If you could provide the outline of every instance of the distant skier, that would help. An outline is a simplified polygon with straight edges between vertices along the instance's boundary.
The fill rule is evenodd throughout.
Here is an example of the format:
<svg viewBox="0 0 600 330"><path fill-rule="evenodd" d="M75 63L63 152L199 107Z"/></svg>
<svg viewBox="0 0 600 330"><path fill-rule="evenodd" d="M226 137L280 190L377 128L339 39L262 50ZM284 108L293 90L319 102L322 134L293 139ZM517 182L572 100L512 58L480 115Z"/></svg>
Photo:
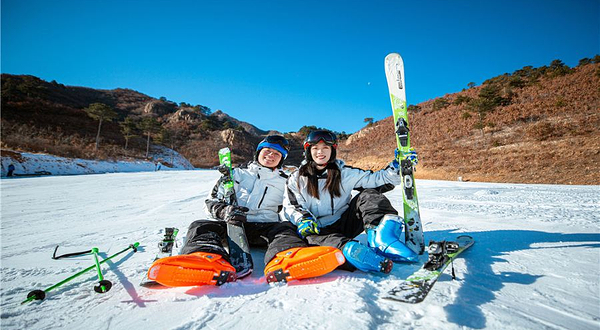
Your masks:
<svg viewBox="0 0 600 330"><path fill-rule="evenodd" d="M229 255L223 244L227 234L226 222L243 222L250 246L267 246L265 257L265 273L269 281L286 281L317 276L330 272L345 261L340 250L329 247L310 247L296 232L296 228L291 222L281 220L278 213L282 209L283 197L287 176L281 168L289 150L289 142L283 136L270 135L260 142L256 149L254 160L246 165L232 169L238 206L230 205L224 201L222 182L224 177L218 181L206 203L207 209L214 219L194 221L189 227L185 242L180 255L159 259L152 266L150 271L157 282L170 286L189 286L207 284L216 284L212 274L218 276L221 271L231 272L235 270L229 261ZM299 273L289 270L295 266L303 271ZM316 265L312 261L319 258L323 262ZM269 272L276 272L283 275L275 276Z"/></svg>
<svg viewBox="0 0 600 330"><path fill-rule="evenodd" d="M13 175L14 169L15 171L15 166L12 164L11 163L8 167L7 177L12 177Z"/></svg>
<svg viewBox="0 0 600 330"><path fill-rule="evenodd" d="M387 198L380 191L391 190L393 186L401 184L398 162L393 161L386 168L376 172L362 170L345 165L343 160L336 160L337 138L334 133L324 130L311 131L304 142L305 160L297 172L293 173L288 180L284 203L284 213L287 219L295 224L298 232L310 245L331 246L342 250L347 262L344 267L350 270L357 268L366 272L378 272L389 273L393 266L393 261L417 261L417 254L408 248L400 239L403 226L403 220ZM368 237L368 247L352 239L357 236L365 230ZM359 194L352 198L352 190L359 190Z"/></svg>

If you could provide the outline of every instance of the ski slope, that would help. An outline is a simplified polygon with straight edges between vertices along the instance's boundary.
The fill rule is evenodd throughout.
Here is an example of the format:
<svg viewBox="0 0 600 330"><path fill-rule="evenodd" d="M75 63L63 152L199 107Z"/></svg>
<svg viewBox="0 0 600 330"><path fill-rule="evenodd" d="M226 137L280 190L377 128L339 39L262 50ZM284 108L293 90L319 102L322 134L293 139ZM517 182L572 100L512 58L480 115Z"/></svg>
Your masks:
<svg viewBox="0 0 600 330"><path fill-rule="evenodd" d="M476 238L475 245L454 262L457 280L445 273L423 303L412 305L378 299L379 295L417 269L420 264L396 264L390 276L336 271L320 278L282 285L267 285L262 275L264 250L254 249L255 272L248 278L218 287L150 289L137 286L154 256L164 227L173 226L181 228L180 237L184 237L189 223L205 217L204 200L219 176L217 171L198 170L5 179L1 180L1 329L366 329L600 329L600 186L521 185L417 180L426 240L450 239L463 232ZM55 246L60 245L59 254L97 247L105 258L135 242L141 242L138 253L126 253L102 265L105 278L113 282L112 290L104 294L93 292L97 274L92 271L48 293L46 300L20 305L31 290L46 288L93 264L92 255L58 260L51 259ZM401 191L397 189L387 194L395 206L401 206Z"/></svg>

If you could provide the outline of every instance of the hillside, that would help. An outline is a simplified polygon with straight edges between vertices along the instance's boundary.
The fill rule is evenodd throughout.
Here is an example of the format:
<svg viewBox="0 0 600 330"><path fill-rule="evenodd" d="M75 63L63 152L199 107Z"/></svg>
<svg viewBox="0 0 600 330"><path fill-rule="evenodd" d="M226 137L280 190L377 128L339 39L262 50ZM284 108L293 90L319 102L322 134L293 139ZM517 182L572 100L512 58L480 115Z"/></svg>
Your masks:
<svg viewBox="0 0 600 330"><path fill-rule="evenodd" d="M246 123L229 116L220 110L212 113L210 109L201 105L194 106L184 103L177 104L163 97L157 99L129 89L100 90L82 87L66 86L55 81L47 82L33 76L2 74L2 149L31 152L43 152L65 157L73 157L94 159L145 158L146 142L147 133L135 127L125 149L126 139L120 124L129 118L136 124L149 117L155 119L160 128L151 134L152 144L160 144L176 150L189 160L195 167L210 167L217 164L216 150L226 145L231 146L236 156L233 160L241 162L251 157L255 145L266 132ZM103 123L101 133L101 141L99 150L94 150L98 122L89 117L83 109L94 103L103 103L112 108L117 114L116 121Z"/></svg>
<svg viewBox="0 0 600 330"><path fill-rule="evenodd" d="M541 68L525 67L512 73L492 78L478 86L409 107L413 146L418 151L420 160L416 174L417 178L526 183L600 184L600 62L597 55L593 60L582 61L577 67L571 69L557 60ZM157 99L129 89L100 90L62 85L54 81L47 82L35 77L2 74L2 149L29 152L43 152L59 156L89 159L145 159L146 133L136 128L128 142L120 125L127 119L138 122L147 117L155 118L161 129L150 135L152 143L166 146L177 151L197 167L212 167L218 163L216 151L226 145L233 149L234 164L252 159L257 142L268 132L234 118L219 110L213 112L203 105L177 104L162 97ZM352 165L368 169L381 169L391 160L395 146L391 116L354 134L340 144L339 156ZM83 109L96 102L107 104L118 113L116 121L103 124L100 149L95 151L94 146L98 123L87 115ZM302 141L309 127L304 127L298 132L285 135L291 140L292 148L286 164L298 165L303 158ZM408 86L410 103L410 80Z"/></svg>
<svg viewBox="0 0 600 330"><path fill-rule="evenodd" d="M600 63L590 63L570 69L561 66L555 70L551 66L542 70L526 67L513 73L490 79L482 85L409 107L409 120L412 127L412 146L418 151L420 160L416 174L417 178L456 180L460 177L464 180L497 182L579 184L600 184ZM340 148L341 157L354 166L372 169L382 168L391 160L396 143L392 133L394 125L391 116L352 135ZM475 102L495 88L500 105L486 112L477 111Z"/></svg>

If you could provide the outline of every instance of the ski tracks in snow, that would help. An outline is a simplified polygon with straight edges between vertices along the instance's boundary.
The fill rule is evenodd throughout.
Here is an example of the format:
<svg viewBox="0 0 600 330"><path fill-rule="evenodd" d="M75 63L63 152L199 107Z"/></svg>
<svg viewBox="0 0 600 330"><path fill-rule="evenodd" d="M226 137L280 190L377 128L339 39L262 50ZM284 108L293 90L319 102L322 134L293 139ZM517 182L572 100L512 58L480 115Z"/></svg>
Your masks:
<svg viewBox="0 0 600 330"><path fill-rule="evenodd" d="M422 327L452 329L516 329L562 328L597 329L600 322L600 227L600 187L469 183L417 180L426 240L450 239L464 232L476 238L476 244L455 261L456 281L445 273L423 303L413 305L380 299L381 293L419 268L426 256L418 264L396 264L388 276L338 270L319 278L281 285L267 285L262 275L264 251L252 249L256 269L250 277L218 287L148 289L137 286L157 251L157 244L165 227L178 227L182 241L191 222L206 217L203 200L219 176L218 171L188 171L31 178L2 181L2 259L1 324L3 329L77 329L83 326L89 329L291 329L417 329ZM102 265L103 273L114 284L112 290L102 295L92 291L97 279L93 271L49 293L46 300L19 305L29 291L47 287L94 263L89 255L65 260L51 260L53 248L60 244L59 251L70 252L98 247L105 257L137 241L141 242L139 252L125 254ZM387 194L395 206L401 206L401 192L397 189Z"/></svg>

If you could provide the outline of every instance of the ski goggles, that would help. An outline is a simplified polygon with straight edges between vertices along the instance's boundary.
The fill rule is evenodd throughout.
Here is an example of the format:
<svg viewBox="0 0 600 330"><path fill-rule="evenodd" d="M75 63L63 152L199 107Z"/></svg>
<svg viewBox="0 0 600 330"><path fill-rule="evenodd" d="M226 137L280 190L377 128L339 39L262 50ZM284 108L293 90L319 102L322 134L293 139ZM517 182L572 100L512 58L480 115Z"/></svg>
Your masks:
<svg viewBox="0 0 600 330"><path fill-rule="evenodd" d="M283 159L285 159L290 149L289 142L287 139L282 136L278 135L269 135L258 144L256 151L260 151L264 147L276 150L281 153Z"/></svg>
<svg viewBox="0 0 600 330"><path fill-rule="evenodd" d="M304 142L304 150L309 146L314 145L322 141L327 145L332 147L337 148L337 138L335 134L329 131L325 130L317 130L311 132L306 138Z"/></svg>
<svg viewBox="0 0 600 330"><path fill-rule="evenodd" d="M290 149L289 145L289 141L284 137L280 135L270 135L265 138L262 142L267 142L273 144L277 144L284 148L285 150L289 151Z"/></svg>

